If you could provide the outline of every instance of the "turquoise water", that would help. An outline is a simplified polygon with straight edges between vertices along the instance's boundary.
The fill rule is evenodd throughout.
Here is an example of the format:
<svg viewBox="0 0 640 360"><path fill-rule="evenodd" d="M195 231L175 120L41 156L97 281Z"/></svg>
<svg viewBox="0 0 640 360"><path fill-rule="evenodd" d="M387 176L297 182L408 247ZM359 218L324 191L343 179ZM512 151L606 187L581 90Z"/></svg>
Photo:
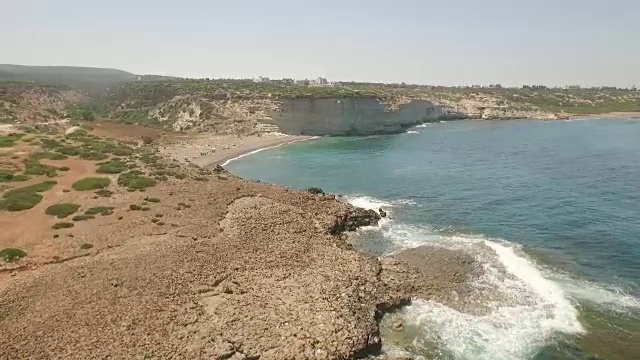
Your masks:
<svg viewBox="0 0 640 360"><path fill-rule="evenodd" d="M488 313L472 315L458 312L442 304L419 300L393 317L402 317L408 330L400 336L383 327L386 351L443 359L640 359L640 123L640 119L612 118L590 118L566 121L456 121L414 128L407 134L353 138L325 138L262 151L230 163L226 168L241 176L298 188L320 187L329 192L341 194L349 201L359 206L389 210L391 216L378 227L360 231L356 236L359 247L382 256L404 249L426 244L465 250L474 255L483 266L484 274L477 282L478 300L486 302ZM486 297L487 288L495 295Z"/></svg>

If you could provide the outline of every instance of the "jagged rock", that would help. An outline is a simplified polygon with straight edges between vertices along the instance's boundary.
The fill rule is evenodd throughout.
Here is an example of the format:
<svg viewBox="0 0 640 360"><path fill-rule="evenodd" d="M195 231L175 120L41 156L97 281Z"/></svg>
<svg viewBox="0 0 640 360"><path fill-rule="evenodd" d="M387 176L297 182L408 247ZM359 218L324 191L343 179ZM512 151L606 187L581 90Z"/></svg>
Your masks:
<svg viewBox="0 0 640 360"><path fill-rule="evenodd" d="M324 193L324 191L320 188L314 187L312 187L307 189L308 192L315 195L323 195Z"/></svg>
<svg viewBox="0 0 640 360"><path fill-rule="evenodd" d="M383 218L387 216L387 214L381 207L379 210L379 214L381 218Z"/></svg>

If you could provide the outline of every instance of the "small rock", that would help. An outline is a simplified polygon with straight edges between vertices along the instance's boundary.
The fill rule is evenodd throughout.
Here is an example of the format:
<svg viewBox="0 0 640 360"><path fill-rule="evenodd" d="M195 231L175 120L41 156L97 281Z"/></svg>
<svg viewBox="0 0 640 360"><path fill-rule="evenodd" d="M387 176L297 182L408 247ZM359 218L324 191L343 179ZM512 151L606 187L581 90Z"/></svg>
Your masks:
<svg viewBox="0 0 640 360"><path fill-rule="evenodd" d="M399 320L395 322L394 321L393 326L392 324L394 330L398 331L402 331L403 329L403 325L402 321Z"/></svg>
<svg viewBox="0 0 640 360"><path fill-rule="evenodd" d="M383 218L387 216L387 213L381 208L379 208L379 212L380 216L381 217Z"/></svg>

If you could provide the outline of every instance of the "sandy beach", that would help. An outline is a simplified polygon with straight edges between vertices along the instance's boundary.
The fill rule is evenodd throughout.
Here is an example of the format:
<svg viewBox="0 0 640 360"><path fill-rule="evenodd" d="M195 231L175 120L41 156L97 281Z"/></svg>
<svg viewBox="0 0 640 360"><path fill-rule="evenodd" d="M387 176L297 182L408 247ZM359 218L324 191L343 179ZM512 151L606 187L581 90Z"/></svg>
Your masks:
<svg viewBox="0 0 640 360"><path fill-rule="evenodd" d="M160 151L164 154L184 163L192 163L202 167L207 167L221 164L247 153L261 149L316 138L309 136L270 135L255 136L216 135L207 134L200 134L196 136L188 139L184 139L173 144L161 147Z"/></svg>

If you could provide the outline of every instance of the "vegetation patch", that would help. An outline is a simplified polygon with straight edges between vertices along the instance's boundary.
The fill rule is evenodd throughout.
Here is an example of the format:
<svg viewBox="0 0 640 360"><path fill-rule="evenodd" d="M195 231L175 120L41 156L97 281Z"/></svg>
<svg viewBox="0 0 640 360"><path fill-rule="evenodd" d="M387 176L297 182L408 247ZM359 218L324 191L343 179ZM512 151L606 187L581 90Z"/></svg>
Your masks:
<svg viewBox="0 0 640 360"><path fill-rule="evenodd" d="M105 177L90 177L77 181L71 185L74 190L80 191L95 190L102 189L110 185L110 179Z"/></svg>
<svg viewBox="0 0 640 360"><path fill-rule="evenodd" d="M0 210L15 211L21 211L33 208L33 207L43 200L43 196L39 193L50 189L57 183L54 181L46 181L44 182L21 188L10 190L3 194L3 198L0 202Z"/></svg>
<svg viewBox="0 0 640 360"><path fill-rule="evenodd" d="M80 154L80 158L87 160L93 160L95 161L104 160L108 158L107 154L95 151L85 151L87 152L83 152Z"/></svg>
<svg viewBox="0 0 640 360"><path fill-rule="evenodd" d="M7 147L13 147L18 140L20 140L23 135L24 134L20 134L12 133L13 134L4 135L0 135L0 148Z"/></svg>
<svg viewBox="0 0 640 360"><path fill-rule="evenodd" d="M65 172L70 170L70 168L66 166L61 166L63 167L58 167L57 170L62 171L64 171Z"/></svg>
<svg viewBox="0 0 640 360"><path fill-rule="evenodd" d="M52 227L54 230L70 228L74 227L74 224L69 222L61 222L54 224Z"/></svg>
<svg viewBox="0 0 640 360"><path fill-rule="evenodd" d="M113 192L109 190L105 189L100 189L95 192L95 194L101 197L111 197L113 194Z"/></svg>
<svg viewBox="0 0 640 360"><path fill-rule="evenodd" d="M70 203L60 203L49 206L45 211L45 214L55 216L59 218L64 218L69 216L77 212L81 205Z"/></svg>
<svg viewBox="0 0 640 360"><path fill-rule="evenodd" d="M30 179L30 177L26 175L20 174L15 174L15 172L10 170L0 169L0 183L13 182L20 182L25 181Z"/></svg>
<svg viewBox="0 0 640 360"><path fill-rule="evenodd" d="M96 217L92 215L88 215L84 214L86 215L77 215L72 218L73 221L84 221L88 220L93 219Z"/></svg>
<svg viewBox="0 0 640 360"><path fill-rule="evenodd" d="M147 188L152 187L156 185L156 181L148 177L142 176L142 172L133 170L133 171L127 172L120 174L117 181L120 186L126 187L130 190L138 190Z"/></svg>
<svg viewBox="0 0 640 360"><path fill-rule="evenodd" d="M45 175L49 177L53 177L57 176L57 168L53 166L42 164L35 158L28 158L23 161L25 166L24 175Z"/></svg>
<svg viewBox="0 0 640 360"><path fill-rule="evenodd" d="M90 249L94 247L92 244L88 243L84 243L80 245L80 249L86 250Z"/></svg>
<svg viewBox="0 0 640 360"><path fill-rule="evenodd" d="M26 256L28 254L24 251L19 249L13 248L6 248L2 250L0 250L0 258L1 258L6 262L12 262L20 259Z"/></svg>
<svg viewBox="0 0 640 360"><path fill-rule="evenodd" d="M42 159L59 160L63 160L68 158L68 156L60 153L47 151L49 152L38 152L31 155L30 154L30 158L37 160Z"/></svg>
<svg viewBox="0 0 640 360"><path fill-rule="evenodd" d="M96 207L92 207L85 211L86 216L87 215L96 215L101 214L99 215L105 216L113 214L113 210L116 208L114 207L98 206Z"/></svg>
<svg viewBox="0 0 640 360"><path fill-rule="evenodd" d="M159 198L149 197L145 197L144 200L152 203L159 203L161 200Z"/></svg>
<svg viewBox="0 0 640 360"><path fill-rule="evenodd" d="M98 173L114 174L121 173L128 170L127 164L120 160L111 160L106 162L101 163L96 171Z"/></svg>
<svg viewBox="0 0 640 360"><path fill-rule="evenodd" d="M204 176L197 176L193 178L194 180L198 181L202 181L204 182L209 181L209 178Z"/></svg>
<svg viewBox="0 0 640 360"><path fill-rule="evenodd" d="M129 207L130 210L134 211L138 211L142 209L143 208L139 205L135 204L131 204Z"/></svg>

